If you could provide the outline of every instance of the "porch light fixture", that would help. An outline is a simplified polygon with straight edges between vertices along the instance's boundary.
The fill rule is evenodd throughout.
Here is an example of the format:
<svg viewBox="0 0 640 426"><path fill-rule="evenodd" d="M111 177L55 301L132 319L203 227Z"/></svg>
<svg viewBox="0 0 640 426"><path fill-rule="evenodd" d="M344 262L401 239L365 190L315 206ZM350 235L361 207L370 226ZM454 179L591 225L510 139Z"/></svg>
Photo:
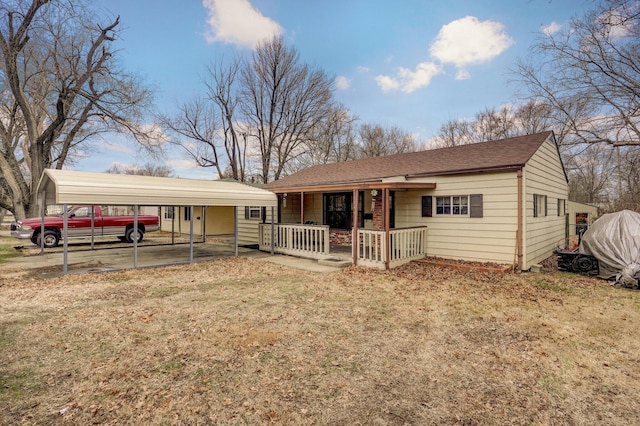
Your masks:
<svg viewBox="0 0 640 426"><path fill-rule="evenodd" d="M378 191L375 189L374 188L371 192L372 197L376 197L378 195Z"/></svg>
<svg viewBox="0 0 640 426"><path fill-rule="evenodd" d="M287 193L283 193L283 208L286 208L287 206Z"/></svg>

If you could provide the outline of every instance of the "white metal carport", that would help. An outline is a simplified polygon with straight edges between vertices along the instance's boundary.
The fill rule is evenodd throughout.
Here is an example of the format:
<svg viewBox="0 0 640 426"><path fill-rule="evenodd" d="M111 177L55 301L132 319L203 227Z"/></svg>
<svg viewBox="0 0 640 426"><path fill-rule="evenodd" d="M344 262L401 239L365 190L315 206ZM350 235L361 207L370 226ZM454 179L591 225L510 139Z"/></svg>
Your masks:
<svg viewBox="0 0 640 426"><path fill-rule="evenodd" d="M38 186L38 199L44 222L44 213L46 204L62 204L65 212L70 205L107 205L134 206L134 228L137 228L138 206L160 206L165 205L191 208L190 242L190 254L189 261L193 262L193 206L217 206L234 207L235 225L235 254L238 254L238 236L237 211L238 207L252 206L271 207L273 223L274 210L277 205L277 196L269 191L236 182L158 177L85 172L67 170L45 169ZM65 214L63 234L63 271L66 275L68 269L68 234ZM137 239L133 241L133 266L137 268Z"/></svg>

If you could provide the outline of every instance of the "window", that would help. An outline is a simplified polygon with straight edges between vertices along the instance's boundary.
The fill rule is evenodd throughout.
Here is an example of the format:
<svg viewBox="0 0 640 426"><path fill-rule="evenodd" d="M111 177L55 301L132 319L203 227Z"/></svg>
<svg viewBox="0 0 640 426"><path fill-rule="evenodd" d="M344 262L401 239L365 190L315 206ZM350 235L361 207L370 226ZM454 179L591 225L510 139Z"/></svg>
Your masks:
<svg viewBox="0 0 640 426"><path fill-rule="evenodd" d="M465 215L465 216L469 214L469 197L466 195L462 196L454 196L436 197L436 214L439 215Z"/></svg>
<svg viewBox="0 0 640 426"><path fill-rule="evenodd" d="M557 202L557 216L564 216L566 213L566 207L565 200L563 199L558 199Z"/></svg>
<svg viewBox="0 0 640 426"><path fill-rule="evenodd" d="M534 217L542 217L547 216L547 195L533 194L533 211Z"/></svg>
<svg viewBox="0 0 640 426"><path fill-rule="evenodd" d="M452 210L452 214L457 215L468 215L468 196L452 196L452 204L453 208Z"/></svg>
<svg viewBox="0 0 640 426"><path fill-rule="evenodd" d="M325 194L324 198L325 208L325 224L329 225L330 228L339 229L351 229L351 211L352 193L334 193L332 194Z"/></svg>
<svg viewBox="0 0 640 426"><path fill-rule="evenodd" d="M245 207L245 219L252 220L261 220L262 218L262 208L258 206L249 206Z"/></svg>
<svg viewBox="0 0 640 426"><path fill-rule="evenodd" d="M81 207L77 209L73 212L74 217L79 218L91 217L91 207L85 206L86 207Z"/></svg>
<svg viewBox="0 0 640 426"><path fill-rule="evenodd" d="M184 207L184 220L191 220L191 208L189 207Z"/></svg>
<svg viewBox="0 0 640 426"><path fill-rule="evenodd" d="M451 197L436 197L436 214L439 215L451 214Z"/></svg>
<svg viewBox="0 0 640 426"><path fill-rule="evenodd" d="M164 214L164 219L173 219L174 217L174 207L170 206L172 207L165 207Z"/></svg>

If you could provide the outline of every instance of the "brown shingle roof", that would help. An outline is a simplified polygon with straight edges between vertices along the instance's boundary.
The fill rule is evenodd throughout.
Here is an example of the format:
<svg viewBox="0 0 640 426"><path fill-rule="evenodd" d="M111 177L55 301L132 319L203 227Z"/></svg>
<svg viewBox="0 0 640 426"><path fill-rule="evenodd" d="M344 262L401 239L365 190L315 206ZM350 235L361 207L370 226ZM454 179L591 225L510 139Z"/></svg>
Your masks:
<svg viewBox="0 0 640 426"><path fill-rule="evenodd" d="M264 189L273 189L345 184L356 182L369 182L396 176L433 176L460 173L467 173L515 168L522 167L548 138L552 135L551 131L499 140L411 153L369 158L344 162L313 166L265 185Z"/></svg>

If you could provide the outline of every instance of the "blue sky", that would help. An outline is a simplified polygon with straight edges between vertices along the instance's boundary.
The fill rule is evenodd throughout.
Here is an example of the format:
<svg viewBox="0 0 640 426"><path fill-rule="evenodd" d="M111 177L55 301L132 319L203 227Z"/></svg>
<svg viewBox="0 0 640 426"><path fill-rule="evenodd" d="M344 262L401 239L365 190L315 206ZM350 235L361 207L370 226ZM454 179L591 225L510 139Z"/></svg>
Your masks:
<svg viewBox="0 0 640 426"><path fill-rule="evenodd" d="M117 43L122 64L127 69L140 75L157 90L156 107L169 114L177 103L191 99L203 90L202 79L208 64L221 58L249 54L260 39L278 34L299 51L302 61L322 68L337 81L335 97L363 122L399 127L414 134L418 141L428 141L445 121L460 118L470 118L483 109L517 102L509 73L518 58L525 58L532 43L542 31L557 31L593 3L579 0L343 0L132 0L98 0L94 3L100 13L113 17L120 15L123 32ZM125 137L111 136L96 145L97 151L73 165L74 169L102 172L114 164L142 164L148 161ZM164 160L180 177L215 178L213 169L196 169L179 150L171 150Z"/></svg>

